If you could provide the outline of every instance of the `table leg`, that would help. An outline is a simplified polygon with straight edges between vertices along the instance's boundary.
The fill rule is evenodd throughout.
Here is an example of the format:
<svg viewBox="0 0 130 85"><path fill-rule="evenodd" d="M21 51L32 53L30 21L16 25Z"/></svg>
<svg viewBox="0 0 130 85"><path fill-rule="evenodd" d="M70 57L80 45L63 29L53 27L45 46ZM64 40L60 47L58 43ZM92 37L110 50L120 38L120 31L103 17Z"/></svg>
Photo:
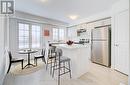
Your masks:
<svg viewBox="0 0 130 85"><path fill-rule="evenodd" d="M28 53L28 63L24 68L28 67L26 66L31 66L29 65L36 66L32 64L30 62L30 53Z"/></svg>
<svg viewBox="0 0 130 85"><path fill-rule="evenodd" d="M30 53L28 53L28 64L30 64Z"/></svg>

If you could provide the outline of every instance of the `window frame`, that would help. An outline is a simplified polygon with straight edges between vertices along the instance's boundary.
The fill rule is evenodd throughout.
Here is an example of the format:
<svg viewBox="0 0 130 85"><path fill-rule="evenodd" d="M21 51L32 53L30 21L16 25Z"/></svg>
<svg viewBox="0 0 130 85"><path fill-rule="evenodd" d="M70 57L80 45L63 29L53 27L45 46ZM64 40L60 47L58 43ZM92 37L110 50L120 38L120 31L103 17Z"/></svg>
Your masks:
<svg viewBox="0 0 130 85"><path fill-rule="evenodd" d="M31 34L30 32L31 36L31 48L34 49L41 48L41 40L42 42L41 38L42 34L41 36L42 28L41 26L37 24L31 24ZM35 26L39 26L40 28L40 42L39 40L40 46L38 47L32 47L32 26L34 25Z"/></svg>
<svg viewBox="0 0 130 85"><path fill-rule="evenodd" d="M25 21L17 21L17 40L18 46L16 47L20 50L27 49L41 49L42 43L41 44L42 38L42 25L38 23L36 23ZM28 24L29 26L29 42L28 45L29 43L29 48L19 48L19 26L20 22L22 24ZM40 46L35 48L32 47L32 27L33 25L40 26Z"/></svg>
<svg viewBox="0 0 130 85"><path fill-rule="evenodd" d="M52 34L53 34L52 37L53 37L53 41L59 41L59 29L57 28L52 28ZM57 40L54 39L54 31L53 30L56 29L57 29L58 33L57 31Z"/></svg>
<svg viewBox="0 0 130 85"><path fill-rule="evenodd" d="M65 40L65 29L63 28L52 28L52 33L53 31L53 29L57 29L58 31L58 32L57 36L58 34L57 39L59 40L54 40L54 39L53 37L53 41L61 41ZM62 39L64 40L60 39L60 29L63 29L64 33L64 39ZM52 34L54 34L53 32Z"/></svg>

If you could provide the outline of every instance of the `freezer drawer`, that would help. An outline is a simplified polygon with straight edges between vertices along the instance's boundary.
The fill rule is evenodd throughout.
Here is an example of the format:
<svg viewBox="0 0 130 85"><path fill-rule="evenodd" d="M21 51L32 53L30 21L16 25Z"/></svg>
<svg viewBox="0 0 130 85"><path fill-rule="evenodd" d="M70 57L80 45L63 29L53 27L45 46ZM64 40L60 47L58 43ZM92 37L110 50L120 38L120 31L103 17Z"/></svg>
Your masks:
<svg viewBox="0 0 130 85"><path fill-rule="evenodd" d="M91 58L92 62L93 62L107 66L111 65L110 64L109 62L110 60L109 49L109 45L108 41L93 41L92 44L92 57Z"/></svg>

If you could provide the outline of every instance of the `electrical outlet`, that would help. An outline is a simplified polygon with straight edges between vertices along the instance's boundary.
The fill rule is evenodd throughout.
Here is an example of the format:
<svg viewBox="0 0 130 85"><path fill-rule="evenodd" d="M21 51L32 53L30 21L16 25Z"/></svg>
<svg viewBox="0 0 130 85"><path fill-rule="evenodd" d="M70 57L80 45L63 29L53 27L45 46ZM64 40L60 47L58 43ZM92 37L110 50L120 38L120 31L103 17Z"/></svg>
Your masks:
<svg viewBox="0 0 130 85"><path fill-rule="evenodd" d="M120 83L119 85L126 85L124 83Z"/></svg>

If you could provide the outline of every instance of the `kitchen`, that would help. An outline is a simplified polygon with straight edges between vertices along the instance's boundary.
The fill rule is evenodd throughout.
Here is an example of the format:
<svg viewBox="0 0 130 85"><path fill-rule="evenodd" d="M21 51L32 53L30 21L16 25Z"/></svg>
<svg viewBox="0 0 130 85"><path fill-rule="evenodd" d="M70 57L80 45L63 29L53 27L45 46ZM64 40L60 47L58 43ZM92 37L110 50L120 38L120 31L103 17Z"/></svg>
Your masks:
<svg viewBox="0 0 130 85"><path fill-rule="evenodd" d="M10 82L13 85L23 85L27 83L31 85L30 78L34 79L33 84L43 84L47 83L47 85L53 84L57 84L56 70L54 73L55 67L55 61L53 66L51 66L53 62L50 59L51 63L50 65L47 60L49 55L48 47L55 47L62 50L63 54L61 54L69 59L63 61L63 67L68 66L68 75L70 72L70 78L66 77L67 74L64 72L65 77L61 78L61 85L69 85L73 84L76 85L81 84L85 85L89 83L93 85L95 84L104 85L102 84L111 85L128 85L129 69L129 18L129 3L128 5L129 0L117 0L110 5L105 10L100 12L96 12L85 18L82 11L81 16L75 15L68 16L67 19L63 18L59 18L60 14L56 16L58 20L56 21L54 17L50 17L53 19L43 17L38 15L43 12L35 13L34 12L37 8L33 11L29 11L29 7L27 9L20 6L24 2L16 0L16 10L15 14L5 18L5 19L1 18L1 22L5 23L10 26L0 25L4 28L4 34L0 34L5 36L0 39L3 39L1 46L6 51L2 50L0 52L6 53L7 48L9 48L14 58L22 57L25 61L24 66L29 59L29 63L26 65L34 64L30 67L26 68L25 66L23 70L17 70L21 64L12 65L11 69L10 69L8 74L6 74L8 67L8 59L7 55L1 54L7 57L2 59L7 61L5 62L1 61L1 67L4 69L0 71L1 79L4 83L0 82L0 85L8 85ZM38 60L37 65L34 59L41 51L41 49L45 49L45 60L42 62ZM33 50L37 53L31 53L26 56L26 51L33 51ZM46 7L48 3L52 5L51 1L47 2L43 2ZM18 82L25 81L26 78L26 83L17 84ZM33 0L37 4L42 5L38 1ZM64 66L64 62L70 62L70 64L66 63ZM14 77L9 75L14 73ZM23 54L20 54L20 51L23 51ZM6 75L7 79L3 80ZM77 19L82 16L84 18ZM54 74L54 78L50 77ZM40 75L46 75L47 77L42 76ZM62 21L68 21L68 23ZM40 68L39 65L43 65ZM53 70L51 75L51 69ZM44 70L48 67L49 69ZM36 64L37 66L32 66ZM53 11L50 8L49 10ZM32 7L31 3L30 7ZM23 31L25 34L23 35ZM22 79L21 74L23 77ZM23 75L29 75L28 76ZM59 79L58 82L59 85Z"/></svg>

